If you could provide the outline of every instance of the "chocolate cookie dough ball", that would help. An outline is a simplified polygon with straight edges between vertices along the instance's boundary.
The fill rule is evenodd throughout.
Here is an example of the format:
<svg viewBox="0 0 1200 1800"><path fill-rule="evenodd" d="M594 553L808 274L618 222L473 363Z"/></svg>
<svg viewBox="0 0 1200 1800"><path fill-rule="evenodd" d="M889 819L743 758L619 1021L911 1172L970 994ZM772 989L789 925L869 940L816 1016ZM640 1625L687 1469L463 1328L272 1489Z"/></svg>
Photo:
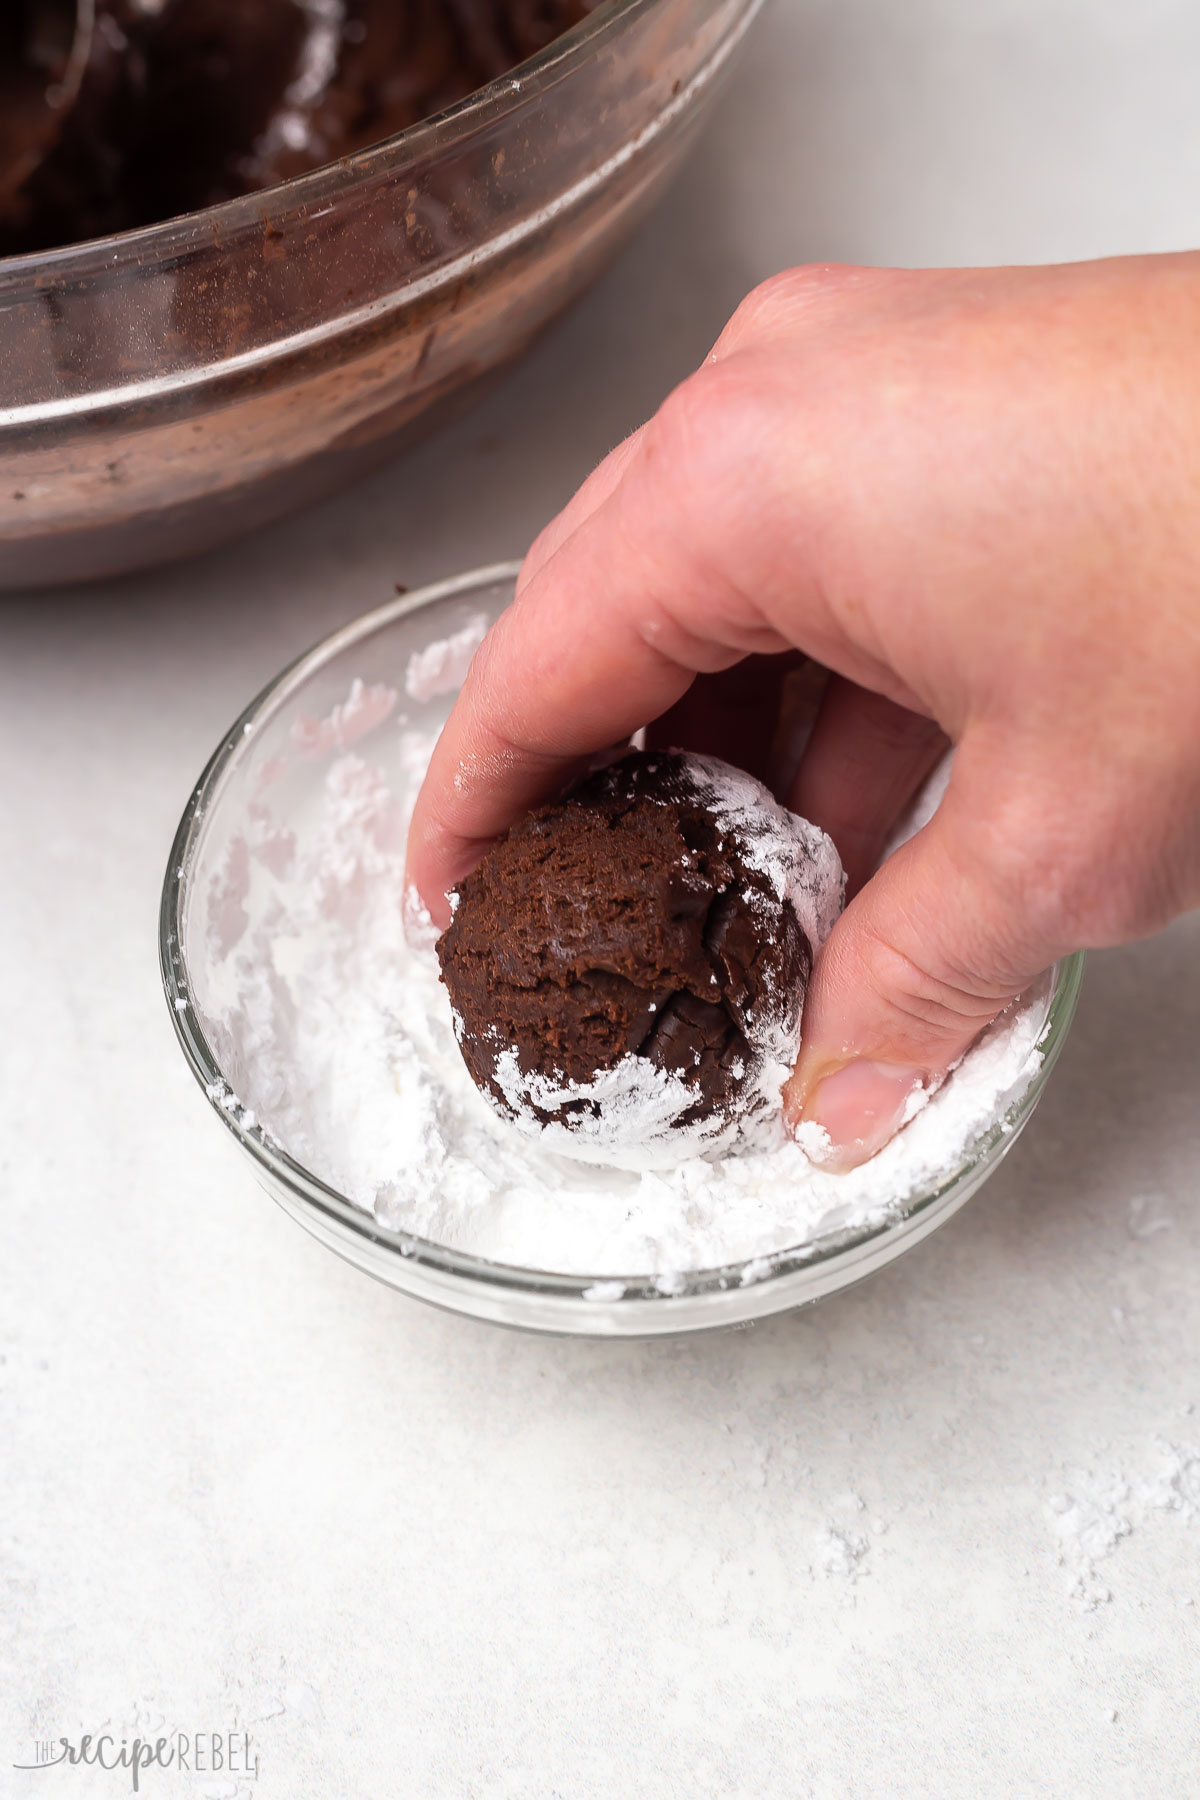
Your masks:
<svg viewBox="0 0 1200 1800"><path fill-rule="evenodd" d="M496 1109L553 1148L593 1161L651 1167L726 1145L753 1127L778 1127L780 1089L798 1045L801 1009L812 962L841 906L843 881L836 852L826 835L779 806L759 782L713 759L675 753L633 753L584 780L562 803L537 809L510 829L461 885L452 922L437 947L462 1053L474 1081Z"/></svg>

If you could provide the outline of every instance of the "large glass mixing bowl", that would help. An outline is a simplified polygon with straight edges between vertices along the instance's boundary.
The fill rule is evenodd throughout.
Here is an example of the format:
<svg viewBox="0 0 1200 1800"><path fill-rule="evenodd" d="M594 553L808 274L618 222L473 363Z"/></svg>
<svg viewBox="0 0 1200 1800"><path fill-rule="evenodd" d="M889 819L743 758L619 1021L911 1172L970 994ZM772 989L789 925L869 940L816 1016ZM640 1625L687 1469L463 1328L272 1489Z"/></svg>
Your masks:
<svg viewBox="0 0 1200 1800"><path fill-rule="evenodd" d="M460 406L589 283L654 200L688 148L762 0L611 0L541 53L455 107L366 151L272 189L153 227L35 256L0 258L0 589L97 577L205 549L336 489Z"/></svg>
<svg viewBox="0 0 1200 1800"><path fill-rule="evenodd" d="M237 1056L248 1051L221 1053L214 995L229 946L214 948L215 903L227 890L232 859L242 856L264 822L263 795L269 790L272 829L301 838L317 810L330 761L344 752L349 717L344 704L354 682L366 695L401 685L411 658L485 615L492 619L512 599L516 565L477 572L410 595L344 627L287 669L238 718L199 779L170 854L161 905L160 962L170 1013L187 1060L221 1121L249 1159L260 1181L296 1220L339 1255L400 1291L488 1321L567 1334L657 1336L743 1323L827 1296L877 1270L943 1223L987 1180L1031 1116L1071 1025L1081 981L1082 957L1062 962L1044 981L1040 1068L1003 1115L983 1129L958 1162L929 1187L906 1198L883 1221L828 1233L742 1262L690 1270L664 1294L650 1271L583 1275L509 1266L389 1228L339 1193L274 1141L235 1097L244 1086ZM427 732L440 726L451 704L445 692L422 699L402 694L374 717L360 708L353 730L398 795L406 786L402 727ZM276 902L270 881L239 885L233 932L250 934ZM314 730L314 720L348 721L329 731Z"/></svg>

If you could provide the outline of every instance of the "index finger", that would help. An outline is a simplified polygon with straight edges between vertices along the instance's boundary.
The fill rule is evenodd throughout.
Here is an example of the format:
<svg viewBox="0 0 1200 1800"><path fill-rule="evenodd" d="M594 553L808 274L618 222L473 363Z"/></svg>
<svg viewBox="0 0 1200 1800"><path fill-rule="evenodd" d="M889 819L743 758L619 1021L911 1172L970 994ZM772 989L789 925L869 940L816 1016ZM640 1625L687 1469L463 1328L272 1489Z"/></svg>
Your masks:
<svg viewBox="0 0 1200 1800"><path fill-rule="evenodd" d="M474 659L457 702L437 743L414 812L408 840L407 878L439 927L449 922L448 892L475 864L489 843L529 807L562 789L596 751L623 740L673 705L688 688L698 668L722 668L739 659L740 652L695 641L689 644L661 627L645 602L626 589L615 600L594 594L574 573L566 588L539 575L495 624Z"/></svg>
<svg viewBox="0 0 1200 1800"><path fill-rule="evenodd" d="M410 827L407 878L439 926L450 918L446 894L476 863L489 842L531 806L561 790L589 756L620 741L676 704L697 674L724 671L748 655L798 647L862 680L885 679L870 652L847 643L822 595L809 534L796 522L793 484L779 475L789 464L786 441L793 409L777 406L777 382L765 377L749 391L730 361L692 376L655 417L611 489L536 567L478 652L430 763ZM738 432L722 429L722 401L731 397L748 416Z"/></svg>

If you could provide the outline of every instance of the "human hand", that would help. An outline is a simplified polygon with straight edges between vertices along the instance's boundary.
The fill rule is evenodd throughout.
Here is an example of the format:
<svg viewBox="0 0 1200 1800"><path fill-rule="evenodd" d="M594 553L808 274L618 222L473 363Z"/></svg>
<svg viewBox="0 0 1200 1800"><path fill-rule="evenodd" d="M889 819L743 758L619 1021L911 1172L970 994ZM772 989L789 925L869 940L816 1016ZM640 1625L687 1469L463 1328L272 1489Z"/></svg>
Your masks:
<svg viewBox="0 0 1200 1800"><path fill-rule="evenodd" d="M1200 901L1200 258L1191 255L1030 270L903 272L821 268L780 275L748 297L701 369L605 461L530 550L514 602L482 645L433 757L411 826L408 874L439 925L449 918L445 894L512 819L567 783L589 755L660 719L665 740L761 763L785 654L800 651L835 672L801 763L782 798L831 833L847 864L854 896L820 956L806 1001L802 1053L784 1097L789 1123L812 1118L830 1132L832 1166L851 1167L888 1141L915 1089L936 1083L993 1017L1060 955L1148 934ZM871 877L889 828L949 739L957 749L949 791L933 821ZM713 704L712 676L734 688L735 706Z"/></svg>

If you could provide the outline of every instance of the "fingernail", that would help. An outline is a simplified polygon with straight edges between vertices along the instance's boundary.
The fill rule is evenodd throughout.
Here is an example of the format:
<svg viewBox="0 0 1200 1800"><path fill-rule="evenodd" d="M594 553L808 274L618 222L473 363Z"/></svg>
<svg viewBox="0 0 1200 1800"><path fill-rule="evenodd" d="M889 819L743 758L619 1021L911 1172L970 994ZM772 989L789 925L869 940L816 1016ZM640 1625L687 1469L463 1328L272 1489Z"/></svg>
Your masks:
<svg viewBox="0 0 1200 1800"><path fill-rule="evenodd" d="M836 1173L856 1168L884 1147L911 1115L914 1096L924 1092L929 1081L924 1071L859 1059L821 1080L805 1104L794 1136L811 1160Z"/></svg>

